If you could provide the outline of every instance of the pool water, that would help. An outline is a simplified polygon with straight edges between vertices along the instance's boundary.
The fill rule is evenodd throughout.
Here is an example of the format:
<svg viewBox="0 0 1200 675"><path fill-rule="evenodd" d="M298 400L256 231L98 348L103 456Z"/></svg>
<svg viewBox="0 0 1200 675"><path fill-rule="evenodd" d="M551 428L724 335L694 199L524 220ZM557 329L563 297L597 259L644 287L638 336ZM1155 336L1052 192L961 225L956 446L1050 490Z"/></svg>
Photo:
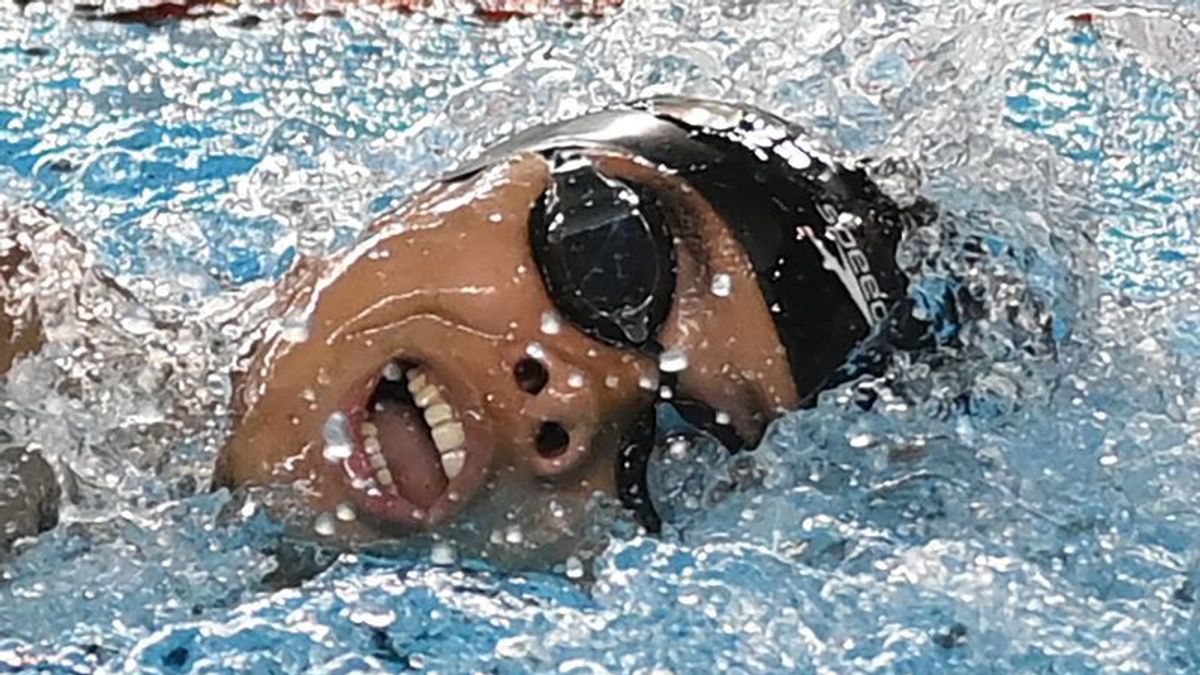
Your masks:
<svg viewBox="0 0 1200 675"><path fill-rule="evenodd" d="M57 672L822 672L1194 672L1200 669L1196 584L1200 581L1200 299L1195 288L1200 225L1198 15L1154 3L1094 16L1066 3L633 0L605 21L476 23L453 16L404 16L363 8L303 19L304 6L243 6L212 17L154 28L74 20L65 4L0 5L0 200L44 205L83 240L132 297L105 307L102 330L61 330L47 350L19 364L4 385L4 426L20 440L41 444L69 487L63 523L0 568L0 668ZM823 145L878 160L880 180L898 195L924 194L944 208L944 227L916 232L900 254L929 313L953 278L981 309L946 329L938 353L898 357L884 378L850 384L776 423L759 451L729 459L718 454L666 496L673 521L661 537L642 536L620 522L587 584L570 572L512 573L470 560L446 566L428 555L389 558L343 555L318 577L282 590L266 582L281 529L257 508L207 490L213 457L227 430L228 373L263 292L300 255L319 255L350 241L365 223L485 144L533 122L659 92L751 101L807 126ZM55 325L74 326L69 302Z"/></svg>

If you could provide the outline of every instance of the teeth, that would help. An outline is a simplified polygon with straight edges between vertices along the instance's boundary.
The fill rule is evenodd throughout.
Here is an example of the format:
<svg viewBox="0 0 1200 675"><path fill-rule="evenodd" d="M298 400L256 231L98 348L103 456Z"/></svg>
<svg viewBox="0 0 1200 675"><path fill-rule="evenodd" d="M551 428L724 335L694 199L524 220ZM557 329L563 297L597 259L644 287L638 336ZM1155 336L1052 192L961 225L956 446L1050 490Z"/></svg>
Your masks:
<svg viewBox="0 0 1200 675"><path fill-rule="evenodd" d="M389 362L383 369L381 374L384 379L393 382L398 381L404 376L399 366L394 362Z"/></svg>
<svg viewBox="0 0 1200 675"><path fill-rule="evenodd" d="M455 422L450 422L437 427L432 430L432 436L439 453L444 454L453 450L459 449L465 442L465 434L462 424Z"/></svg>
<svg viewBox="0 0 1200 675"><path fill-rule="evenodd" d="M447 479L451 480L457 477L461 472L465 463L466 454L464 450L458 449L442 454L441 459L442 467Z"/></svg>
<svg viewBox="0 0 1200 675"><path fill-rule="evenodd" d="M451 481L461 474L466 462L466 436L464 427L457 419L454 408L443 397L437 386L430 381L420 368L416 366L403 374L407 379L407 387L416 406L422 410L424 420L430 428L432 439L441 457L442 470ZM394 487L394 479L382 454L381 445L377 437L379 428L369 423L363 423L361 427L368 458L378 484L385 488ZM391 363L383 369L382 377L394 381L400 378L400 369L395 363Z"/></svg>
<svg viewBox="0 0 1200 675"><path fill-rule="evenodd" d="M407 372L408 382L408 391L414 396L423 389L424 389L427 383L424 374L418 369L414 368Z"/></svg>
<svg viewBox="0 0 1200 675"><path fill-rule="evenodd" d="M426 408L433 402L441 399L440 393L435 385L429 384L418 392L413 394L416 405L422 408Z"/></svg>
<svg viewBox="0 0 1200 675"><path fill-rule="evenodd" d="M438 426L442 422L454 419L453 411L449 404L442 402L430 406L424 412L424 419L431 428Z"/></svg>

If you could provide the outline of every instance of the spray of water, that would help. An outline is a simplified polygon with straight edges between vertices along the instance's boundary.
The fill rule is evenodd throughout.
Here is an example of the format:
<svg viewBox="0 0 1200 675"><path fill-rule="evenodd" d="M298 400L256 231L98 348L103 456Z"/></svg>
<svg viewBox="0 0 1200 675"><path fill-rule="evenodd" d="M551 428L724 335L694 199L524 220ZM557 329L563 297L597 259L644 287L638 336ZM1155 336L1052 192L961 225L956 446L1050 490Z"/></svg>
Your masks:
<svg viewBox="0 0 1200 675"><path fill-rule="evenodd" d="M745 672L1186 671L1200 668L1194 604L1200 536L1195 262L1199 209L1197 19L1160 2L1109 14L1080 14L1066 3L634 0L604 21L486 24L349 7L341 15L302 19L297 8L253 7L155 30L73 20L63 3L0 10L0 191L10 211L40 201L84 243L62 266L26 290L45 304L55 338L4 383L4 423L18 439L39 445L69 483L64 522L0 571L0 662L110 670L181 670L220 662L310 672L413 668L640 672L705 668ZM884 377L847 384L775 425L757 453L729 457L704 446L670 452L669 529L661 539L620 532L586 576L577 559L556 576L502 574L472 563L457 566L445 543L417 562L347 557L301 588L272 593L262 582L278 532L251 502L207 492L213 456L226 430L230 371L262 318L267 286L300 255L321 254L350 240L369 220L454 163L518 128L631 98L668 92L752 102L807 126L819 147L869 160L877 180L902 201L920 193L942 208L941 224L913 233L900 254L922 313L941 318L937 352L896 356Z"/></svg>

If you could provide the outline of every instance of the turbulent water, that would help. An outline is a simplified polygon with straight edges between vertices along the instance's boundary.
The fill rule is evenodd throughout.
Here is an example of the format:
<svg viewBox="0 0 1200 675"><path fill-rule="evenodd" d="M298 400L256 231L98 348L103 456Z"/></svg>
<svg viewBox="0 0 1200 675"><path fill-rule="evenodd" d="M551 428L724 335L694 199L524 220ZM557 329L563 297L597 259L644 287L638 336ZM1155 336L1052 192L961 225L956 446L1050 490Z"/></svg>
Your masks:
<svg viewBox="0 0 1200 675"><path fill-rule="evenodd" d="M52 345L19 365L3 385L4 425L19 440L40 445L59 470L69 499L61 524L0 568L0 668L116 672L717 672L1196 672L1200 667L1196 588L1200 580L1200 299L1195 288L1200 236L1200 13L1156 5L1084 16L1069 3L628 0L624 10L602 21L485 23L349 8L339 16L251 5L156 29L79 20L64 3L0 6L0 200L11 206L40 203L88 247L30 289L46 307ZM923 194L943 208L941 225L914 233L900 254L924 311L940 317L947 287L969 308L958 323L944 319L938 352L897 357L886 377L827 393L818 407L781 419L757 453L708 462L667 496L674 523L661 538L619 530L586 585L559 574L507 574L478 563L343 556L318 577L282 591L265 582L280 526L207 487L213 458L227 429L228 374L255 301L296 256L333 250L426 180L511 130L634 97L675 92L755 103L807 126L825 147L874 160L879 180L900 197ZM53 282L65 274L91 289L78 301ZM115 294L91 269L113 276L130 296Z"/></svg>

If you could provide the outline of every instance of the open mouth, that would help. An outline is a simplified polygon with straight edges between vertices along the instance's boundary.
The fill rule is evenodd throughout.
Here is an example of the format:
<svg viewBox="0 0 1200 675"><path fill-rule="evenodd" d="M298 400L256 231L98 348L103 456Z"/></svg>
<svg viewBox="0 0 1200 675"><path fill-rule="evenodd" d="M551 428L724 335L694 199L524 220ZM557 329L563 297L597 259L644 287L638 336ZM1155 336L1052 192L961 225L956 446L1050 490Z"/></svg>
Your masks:
<svg viewBox="0 0 1200 675"><path fill-rule="evenodd" d="M410 527L427 527L444 521L479 489L490 462L490 445L484 441L479 415L449 381L428 365L404 360L391 360L360 390L360 394L345 410L350 451L343 464L358 508L384 521Z"/></svg>

